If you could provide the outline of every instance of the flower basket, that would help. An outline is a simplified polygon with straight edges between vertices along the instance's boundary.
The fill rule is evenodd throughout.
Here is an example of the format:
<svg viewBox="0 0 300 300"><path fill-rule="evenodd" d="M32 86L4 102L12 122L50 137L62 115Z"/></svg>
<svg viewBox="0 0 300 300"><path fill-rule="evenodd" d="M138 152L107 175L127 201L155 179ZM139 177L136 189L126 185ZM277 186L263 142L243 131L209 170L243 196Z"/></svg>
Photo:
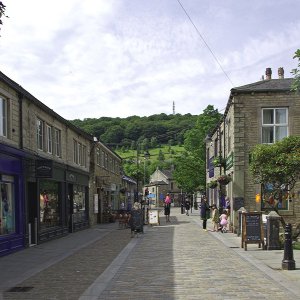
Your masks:
<svg viewBox="0 0 300 300"><path fill-rule="evenodd" d="M216 167L225 167L226 165L226 159L225 159L221 156L217 156L219 157L215 157L212 162L215 168Z"/></svg>
<svg viewBox="0 0 300 300"><path fill-rule="evenodd" d="M216 180L213 180L211 181L207 184L208 188L213 189L217 187L218 183Z"/></svg>
<svg viewBox="0 0 300 300"><path fill-rule="evenodd" d="M217 181L222 185L227 185L232 179L230 175L226 175L227 174L223 175L220 175L222 176L218 177Z"/></svg>

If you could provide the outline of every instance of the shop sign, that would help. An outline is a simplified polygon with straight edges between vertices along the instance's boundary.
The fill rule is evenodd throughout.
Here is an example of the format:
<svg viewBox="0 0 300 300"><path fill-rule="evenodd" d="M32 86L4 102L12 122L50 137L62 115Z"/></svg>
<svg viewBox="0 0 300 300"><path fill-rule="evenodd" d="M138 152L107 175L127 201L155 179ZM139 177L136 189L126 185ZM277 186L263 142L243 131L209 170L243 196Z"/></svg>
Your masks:
<svg viewBox="0 0 300 300"><path fill-rule="evenodd" d="M226 162L226 170L230 169L233 165L233 152L227 157Z"/></svg>
<svg viewBox="0 0 300 300"><path fill-rule="evenodd" d="M52 178L53 174L53 162L50 160L36 160L36 177L39 178Z"/></svg>
<svg viewBox="0 0 300 300"><path fill-rule="evenodd" d="M76 175L70 172L66 172L67 181L72 182L76 182L77 180Z"/></svg>

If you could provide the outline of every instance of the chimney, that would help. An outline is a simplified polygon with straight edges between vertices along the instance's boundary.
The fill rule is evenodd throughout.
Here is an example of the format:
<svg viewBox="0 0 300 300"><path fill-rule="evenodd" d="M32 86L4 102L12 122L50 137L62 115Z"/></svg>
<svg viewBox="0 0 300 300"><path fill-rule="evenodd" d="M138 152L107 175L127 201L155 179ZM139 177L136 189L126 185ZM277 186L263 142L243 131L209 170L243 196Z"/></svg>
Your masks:
<svg viewBox="0 0 300 300"><path fill-rule="evenodd" d="M266 68L266 73L265 71L266 76L266 80L270 80L272 76L272 69L270 68Z"/></svg>
<svg viewBox="0 0 300 300"><path fill-rule="evenodd" d="M278 70L278 79L284 79L284 71L283 67L279 67Z"/></svg>

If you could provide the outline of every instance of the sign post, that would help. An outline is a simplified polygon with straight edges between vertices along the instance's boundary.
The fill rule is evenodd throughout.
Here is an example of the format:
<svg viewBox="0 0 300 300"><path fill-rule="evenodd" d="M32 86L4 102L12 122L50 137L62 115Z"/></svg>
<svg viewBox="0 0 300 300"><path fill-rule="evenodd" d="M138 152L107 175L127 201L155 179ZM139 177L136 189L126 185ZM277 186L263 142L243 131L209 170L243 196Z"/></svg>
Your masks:
<svg viewBox="0 0 300 300"><path fill-rule="evenodd" d="M243 212L242 215L242 240L241 247L245 249L246 252L247 250L247 244L258 244L260 249L263 244L263 234L262 221L262 217L260 212Z"/></svg>

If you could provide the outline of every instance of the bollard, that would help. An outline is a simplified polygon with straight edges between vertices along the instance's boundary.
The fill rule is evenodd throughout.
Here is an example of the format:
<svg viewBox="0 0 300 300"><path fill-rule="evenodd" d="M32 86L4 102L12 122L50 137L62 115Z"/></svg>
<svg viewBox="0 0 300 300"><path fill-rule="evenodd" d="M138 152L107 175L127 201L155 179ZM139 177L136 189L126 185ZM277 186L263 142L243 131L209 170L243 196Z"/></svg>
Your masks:
<svg viewBox="0 0 300 300"><path fill-rule="evenodd" d="M285 225L285 230L284 237L285 235L284 250L284 257L282 261L282 269L285 270L295 270L295 261L293 257L292 238L292 227L290 223L289 223Z"/></svg>

